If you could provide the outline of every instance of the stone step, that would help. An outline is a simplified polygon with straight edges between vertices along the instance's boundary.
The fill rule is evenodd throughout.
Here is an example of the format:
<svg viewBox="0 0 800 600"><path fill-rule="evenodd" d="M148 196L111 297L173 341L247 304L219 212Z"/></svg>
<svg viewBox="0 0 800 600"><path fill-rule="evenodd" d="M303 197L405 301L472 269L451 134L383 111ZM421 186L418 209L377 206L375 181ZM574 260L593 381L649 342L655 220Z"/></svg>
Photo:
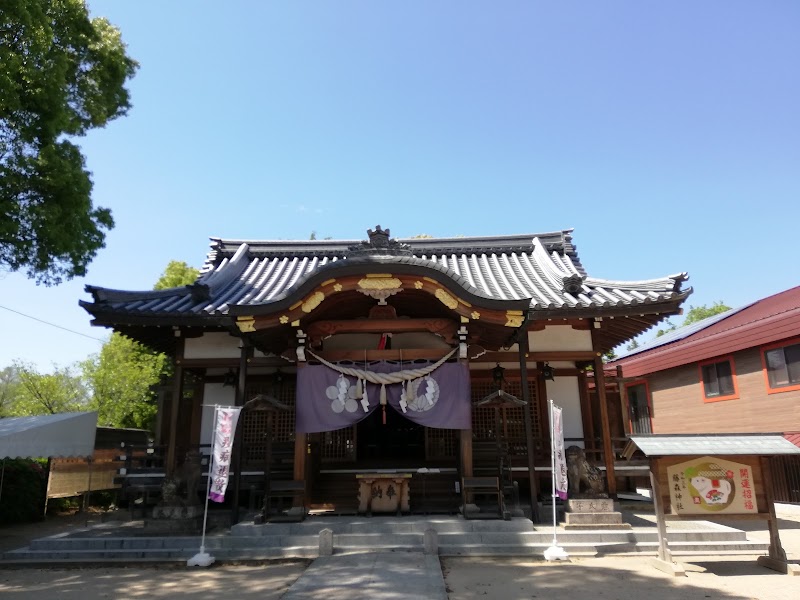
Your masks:
<svg viewBox="0 0 800 600"><path fill-rule="evenodd" d="M741 540L739 541L711 541L677 542L679 543L668 542L668 548L673 554L688 555L704 555L726 553L761 554L767 553L769 548L769 543L756 541ZM636 546L637 551L646 553L657 552L658 548L658 542L638 542Z"/></svg>
<svg viewBox="0 0 800 600"><path fill-rule="evenodd" d="M544 551L552 545L552 539L547 543L515 544L476 544L454 545L439 545L439 556L520 556L543 557ZM563 544L559 541L559 545L571 556L591 557L599 554L596 545L589 543Z"/></svg>
<svg viewBox="0 0 800 600"><path fill-rule="evenodd" d="M430 527L440 533L462 533L486 531L507 531L511 532L534 531L533 525L528 519L517 518L507 521L498 519L490 520L436 519L421 520L417 519L405 519L401 517L395 519L375 518L361 518L356 520L334 519L311 519L298 523L270 523L263 525L256 525L252 523L241 523L231 527L231 536L261 536L299 534L306 533L310 530L316 533L326 528L331 529L336 534L365 532L396 533L422 533Z"/></svg>

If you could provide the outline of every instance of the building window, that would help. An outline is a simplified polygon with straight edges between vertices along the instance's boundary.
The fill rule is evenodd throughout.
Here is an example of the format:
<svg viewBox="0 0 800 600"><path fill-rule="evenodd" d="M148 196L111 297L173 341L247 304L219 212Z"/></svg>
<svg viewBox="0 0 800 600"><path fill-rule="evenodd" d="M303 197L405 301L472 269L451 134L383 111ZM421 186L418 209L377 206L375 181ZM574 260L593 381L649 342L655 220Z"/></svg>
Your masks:
<svg viewBox="0 0 800 600"><path fill-rule="evenodd" d="M769 347L764 349L762 356L767 379L768 391L772 393L800 389L800 342L794 339L795 343L777 347Z"/></svg>
<svg viewBox="0 0 800 600"><path fill-rule="evenodd" d="M647 434L652 433L651 413L649 400L648 387L646 382L634 382L626 384L625 388L627 397L630 429L632 434Z"/></svg>
<svg viewBox="0 0 800 600"><path fill-rule="evenodd" d="M708 362L700 363L700 372L703 385L704 401L711 402L738 398L738 394L732 357L728 357L721 360L717 359Z"/></svg>

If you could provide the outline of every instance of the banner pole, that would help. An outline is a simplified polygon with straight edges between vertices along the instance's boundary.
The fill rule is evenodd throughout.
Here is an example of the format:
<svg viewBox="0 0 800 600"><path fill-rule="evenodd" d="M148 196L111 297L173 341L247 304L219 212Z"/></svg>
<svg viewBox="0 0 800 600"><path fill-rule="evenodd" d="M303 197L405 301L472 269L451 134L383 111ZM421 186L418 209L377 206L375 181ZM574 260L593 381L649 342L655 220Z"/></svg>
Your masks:
<svg viewBox="0 0 800 600"><path fill-rule="evenodd" d="M214 405L214 414L212 430L211 451L209 457L207 479L207 487L205 497L205 501L203 523L201 535L201 543L199 552L187 561L187 566L210 566L215 561L214 557L209 554L205 551L205 541L207 521L209 496L213 470L214 454L214 449L216 441L219 405Z"/></svg>
<svg viewBox="0 0 800 600"><path fill-rule="evenodd" d="M553 546L558 546L557 539L557 522L556 499L556 489L555 450L555 431L553 413L553 401L552 397L549 401L549 414L551 433L551 471L552 475L551 480L552 486L552 498L553 534Z"/></svg>
<svg viewBox="0 0 800 600"><path fill-rule="evenodd" d="M557 496L556 491L556 433L554 411L554 402L551 397L548 402L549 404L549 415L551 439L551 477L552 499L553 531L553 544L545 550L544 555L545 559L549 561L569 559L566 551L558 545L557 538L557 511L556 500Z"/></svg>

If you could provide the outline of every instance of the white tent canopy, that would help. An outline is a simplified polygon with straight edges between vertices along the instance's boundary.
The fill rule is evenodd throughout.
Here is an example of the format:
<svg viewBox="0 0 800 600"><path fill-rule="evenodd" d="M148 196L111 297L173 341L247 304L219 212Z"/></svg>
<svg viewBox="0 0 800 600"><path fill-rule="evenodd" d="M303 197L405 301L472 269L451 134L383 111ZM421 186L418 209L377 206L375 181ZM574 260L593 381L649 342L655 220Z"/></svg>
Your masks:
<svg viewBox="0 0 800 600"><path fill-rule="evenodd" d="M93 456L97 423L97 412L79 412L37 416L6 418L0 419L0 458L55 457L86 457Z"/></svg>

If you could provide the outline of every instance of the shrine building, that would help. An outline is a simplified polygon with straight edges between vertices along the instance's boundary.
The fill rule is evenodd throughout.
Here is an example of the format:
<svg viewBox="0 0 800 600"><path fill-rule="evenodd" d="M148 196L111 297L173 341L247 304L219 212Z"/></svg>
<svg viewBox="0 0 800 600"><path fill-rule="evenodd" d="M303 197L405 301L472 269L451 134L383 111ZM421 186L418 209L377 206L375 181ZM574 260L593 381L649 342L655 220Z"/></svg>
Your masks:
<svg viewBox="0 0 800 600"><path fill-rule="evenodd" d="M306 509L342 513L364 509L358 479L383 475L397 478L402 512L456 512L462 503L465 478L497 476L506 503L549 497L551 467L547 399L562 407L566 445L582 445L589 460L606 471L608 493L616 493L614 419L619 417L618 399L607 398L602 365L604 354L676 313L691 291L685 273L637 282L590 278L581 263L570 230L524 235L449 238L395 239L378 225L365 240L256 241L213 238L198 280L189 286L156 291L123 291L87 285L92 300L81 302L97 326L108 327L174 359L174 380L160 395L155 445L163 448L166 473L174 472L193 449L208 454L214 406L257 406L242 413L236 440L232 479L226 501L235 511L279 481L300 482L298 500Z"/></svg>

